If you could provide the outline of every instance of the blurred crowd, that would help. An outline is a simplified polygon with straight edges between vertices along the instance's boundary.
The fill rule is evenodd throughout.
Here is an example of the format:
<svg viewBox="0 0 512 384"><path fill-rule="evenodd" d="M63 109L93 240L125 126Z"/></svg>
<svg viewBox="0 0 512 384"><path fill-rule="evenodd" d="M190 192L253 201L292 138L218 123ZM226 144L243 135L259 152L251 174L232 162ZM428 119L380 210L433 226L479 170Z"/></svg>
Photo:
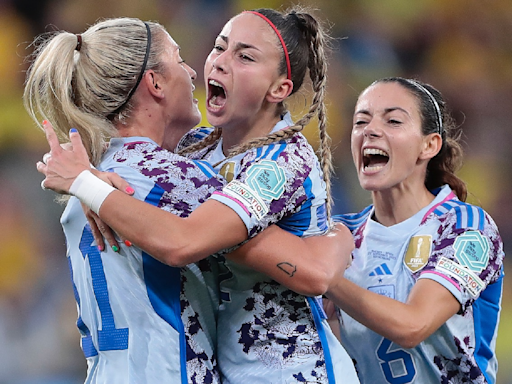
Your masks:
<svg viewBox="0 0 512 384"><path fill-rule="evenodd" d="M222 25L233 15L243 10L261 7L286 8L291 2L280 0L120 0L113 2L93 0L0 0L0 201L0 384L72 384L84 382L86 366L79 345L79 335L75 326L76 312L65 252L65 243L59 222L63 206L54 201L56 195L39 187L42 177L35 169L35 164L48 149L44 136L29 118L22 105L23 84L34 37L60 28L79 34L99 18L129 16L161 22L181 46L182 57L197 71L196 97L204 101L202 66ZM330 25L333 38L328 81L329 117L336 167L335 212L357 211L370 202L369 194L361 193L351 159L349 141L353 108L357 94L375 79L386 76L401 76L417 78L435 86L444 94L457 121L463 128L465 163L459 175L469 184L470 202L480 205L492 215L501 231L507 255L512 249L512 165L508 157L512 142L512 2L508 0L335 0L305 0L299 3L318 10L317 14ZM510 276L506 276L503 309L497 348L499 361L498 384L512 384L512 296ZM292 107L296 111L305 106L306 92L296 98ZM505 259L506 270L512 275L512 261ZM307 131L310 141L314 144L317 137Z"/></svg>

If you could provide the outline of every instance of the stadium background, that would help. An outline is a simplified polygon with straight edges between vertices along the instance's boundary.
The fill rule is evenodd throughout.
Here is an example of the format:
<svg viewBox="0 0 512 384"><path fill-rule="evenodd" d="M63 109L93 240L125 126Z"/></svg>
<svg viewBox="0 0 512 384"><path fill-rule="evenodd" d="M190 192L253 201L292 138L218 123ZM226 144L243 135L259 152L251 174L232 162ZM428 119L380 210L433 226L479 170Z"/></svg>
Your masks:
<svg viewBox="0 0 512 384"><path fill-rule="evenodd" d="M79 336L75 326L76 312L65 256L64 238L58 221L63 207L53 202L55 195L41 190L39 184L42 178L35 170L35 163L47 149L43 134L35 128L23 108L21 98L26 67L25 58L30 52L29 44L35 35L57 28L79 33L101 17L130 16L162 22L182 47L182 56L198 73L196 96L204 103L202 66L216 35L228 18L242 10L263 7L284 8L292 3L282 0L116 0L0 0L0 362L0 384L72 384L84 382L86 365L79 347ZM468 183L472 201L484 207L496 220L509 255L512 245L512 163L509 157L512 140L512 3L508 0L315 0L300 3L319 9L318 15L330 22L332 35L336 37L330 63L328 86L330 130L333 139L336 167L335 198L336 212L355 211L370 203L369 195L360 191L349 152L349 138L352 111L357 94L376 78L399 75L418 78L434 85L444 93L458 122L463 123L466 160L460 174ZM512 277L507 275L497 349L500 362L498 384L512 383ZM298 114L305 108L307 96L303 94L296 98L292 106ZM306 132L312 143L317 139L313 128ZM512 276L512 262L506 259L505 267Z"/></svg>

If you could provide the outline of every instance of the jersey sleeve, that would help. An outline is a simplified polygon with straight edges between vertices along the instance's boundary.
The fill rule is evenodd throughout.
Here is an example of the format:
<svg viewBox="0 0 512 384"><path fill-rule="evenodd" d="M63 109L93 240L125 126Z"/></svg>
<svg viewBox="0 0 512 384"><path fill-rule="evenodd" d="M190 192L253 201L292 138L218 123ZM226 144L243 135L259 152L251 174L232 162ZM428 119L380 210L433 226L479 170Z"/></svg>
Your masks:
<svg viewBox="0 0 512 384"><path fill-rule="evenodd" d="M496 225L492 219L483 209L467 204L461 203L449 212L439 217L440 223L438 231L439 235L438 239L434 241L431 255L426 267L422 271L419 278L428 278L436 281L448 289L461 304L463 313L478 298L488 285L495 283L502 277L502 270L504 255L502 241Z"/></svg>
<svg viewBox="0 0 512 384"><path fill-rule="evenodd" d="M107 165L109 171L115 172L125 179L135 191L135 197L181 217L186 217L216 190L221 189L224 184L208 163L199 161L192 161L155 146L150 143L130 143L115 154L112 161Z"/></svg>
<svg viewBox="0 0 512 384"><path fill-rule="evenodd" d="M249 239L270 225L281 221L280 225L286 230L299 235L313 234L316 229L318 234L327 229L325 213L325 201L326 197L325 186L319 167L317 158L309 144L299 137L293 137L291 142L285 143L281 142L252 150L247 153L241 161L240 172L220 191L214 193L210 198L218 201L228 206L238 214L246 226Z"/></svg>

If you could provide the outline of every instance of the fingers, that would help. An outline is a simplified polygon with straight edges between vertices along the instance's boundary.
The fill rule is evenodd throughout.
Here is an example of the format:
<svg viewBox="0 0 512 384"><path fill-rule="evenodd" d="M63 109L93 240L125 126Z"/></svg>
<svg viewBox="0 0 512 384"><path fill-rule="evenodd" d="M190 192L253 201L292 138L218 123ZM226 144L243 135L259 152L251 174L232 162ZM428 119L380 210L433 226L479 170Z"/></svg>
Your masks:
<svg viewBox="0 0 512 384"><path fill-rule="evenodd" d="M86 150L83 144L81 137L79 133L75 128L71 128L70 130L70 134L69 135L73 150L76 154L80 156L80 158L88 158L88 155Z"/></svg>
<svg viewBox="0 0 512 384"><path fill-rule="evenodd" d="M50 147L50 152L55 151L56 151L57 154L60 149L61 149L59 141L57 136L51 124L51 123L46 120L44 121L43 122L43 129L45 133L47 141Z"/></svg>
<svg viewBox="0 0 512 384"><path fill-rule="evenodd" d="M97 214L96 214L87 207L82 204L82 209L83 209L88 221L93 235L97 245L101 252L106 248L105 239L112 249L116 252L120 251L119 245L111 228L106 225Z"/></svg>
<svg viewBox="0 0 512 384"><path fill-rule="evenodd" d="M124 192L129 195L133 195L135 191L134 190L124 179L117 174L115 173L108 173L107 176L112 186L113 186L117 189Z"/></svg>

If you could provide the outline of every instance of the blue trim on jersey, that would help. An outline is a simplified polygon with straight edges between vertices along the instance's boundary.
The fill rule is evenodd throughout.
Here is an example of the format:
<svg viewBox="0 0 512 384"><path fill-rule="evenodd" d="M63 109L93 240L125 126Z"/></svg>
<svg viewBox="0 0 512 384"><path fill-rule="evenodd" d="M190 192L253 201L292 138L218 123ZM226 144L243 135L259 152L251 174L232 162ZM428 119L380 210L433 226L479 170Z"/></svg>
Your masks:
<svg viewBox="0 0 512 384"><path fill-rule="evenodd" d="M434 214L441 216L453 209L457 218L456 229L476 229L483 231L485 223L485 213L482 208L456 200L449 200L438 207L434 210Z"/></svg>
<svg viewBox="0 0 512 384"><path fill-rule="evenodd" d="M180 342L180 360L181 384L188 384L186 361L187 361L187 347L184 326L181 317L181 304L180 300L181 288L181 269L163 264L144 252L142 252L144 278L146 285L148 297L156 313L176 330L179 332ZM145 201L156 207L165 191L160 186L156 185L147 195Z"/></svg>
<svg viewBox="0 0 512 384"><path fill-rule="evenodd" d="M280 144L278 148L272 157L270 158L275 161L278 159L278 158L281 152L287 147L287 143Z"/></svg>
<svg viewBox="0 0 512 384"><path fill-rule="evenodd" d="M80 316L79 316L76 323L77 327L80 331L82 335L81 340L81 347L84 354L85 358L93 357L98 355L98 352L95 347L92 340L91 332L85 324ZM80 298L75 284L73 278L73 270L70 256L68 258L68 264L70 272L72 286L75 299L80 308Z"/></svg>
<svg viewBox="0 0 512 384"><path fill-rule="evenodd" d="M372 211L373 205L370 205L361 211L357 213L348 214L334 215L332 219L336 222L340 222L349 228L350 231L353 231L360 227L362 223L366 221L370 212Z"/></svg>
<svg viewBox="0 0 512 384"><path fill-rule="evenodd" d="M204 161L198 160L192 160L193 163L209 178L216 177L217 173L210 164Z"/></svg>
<svg viewBox="0 0 512 384"><path fill-rule="evenodd" d="M324 351L325 366L327 374L328 382L330 384L335 384L336 382L334 373L334 369L325 330L322 321L322 317L325 318L325 311L320 312L321 307L316 299L311 297L306 297L312 312L317 330L322 345L323 353ZM320 316L322 312L324 316Z"/></svg>
<svg viewBox="0 0 512 384"><path fill-rule="evenodd" d="M488 383L492 384L494 382L489 378L487 370L489 361L494 355L491 345L497 330L503 286L503 266L502 273L496 282L488 285L477 300L473 303L473 312L475 328L475 352L474 354L477 364L482 371Z"/></svg>

